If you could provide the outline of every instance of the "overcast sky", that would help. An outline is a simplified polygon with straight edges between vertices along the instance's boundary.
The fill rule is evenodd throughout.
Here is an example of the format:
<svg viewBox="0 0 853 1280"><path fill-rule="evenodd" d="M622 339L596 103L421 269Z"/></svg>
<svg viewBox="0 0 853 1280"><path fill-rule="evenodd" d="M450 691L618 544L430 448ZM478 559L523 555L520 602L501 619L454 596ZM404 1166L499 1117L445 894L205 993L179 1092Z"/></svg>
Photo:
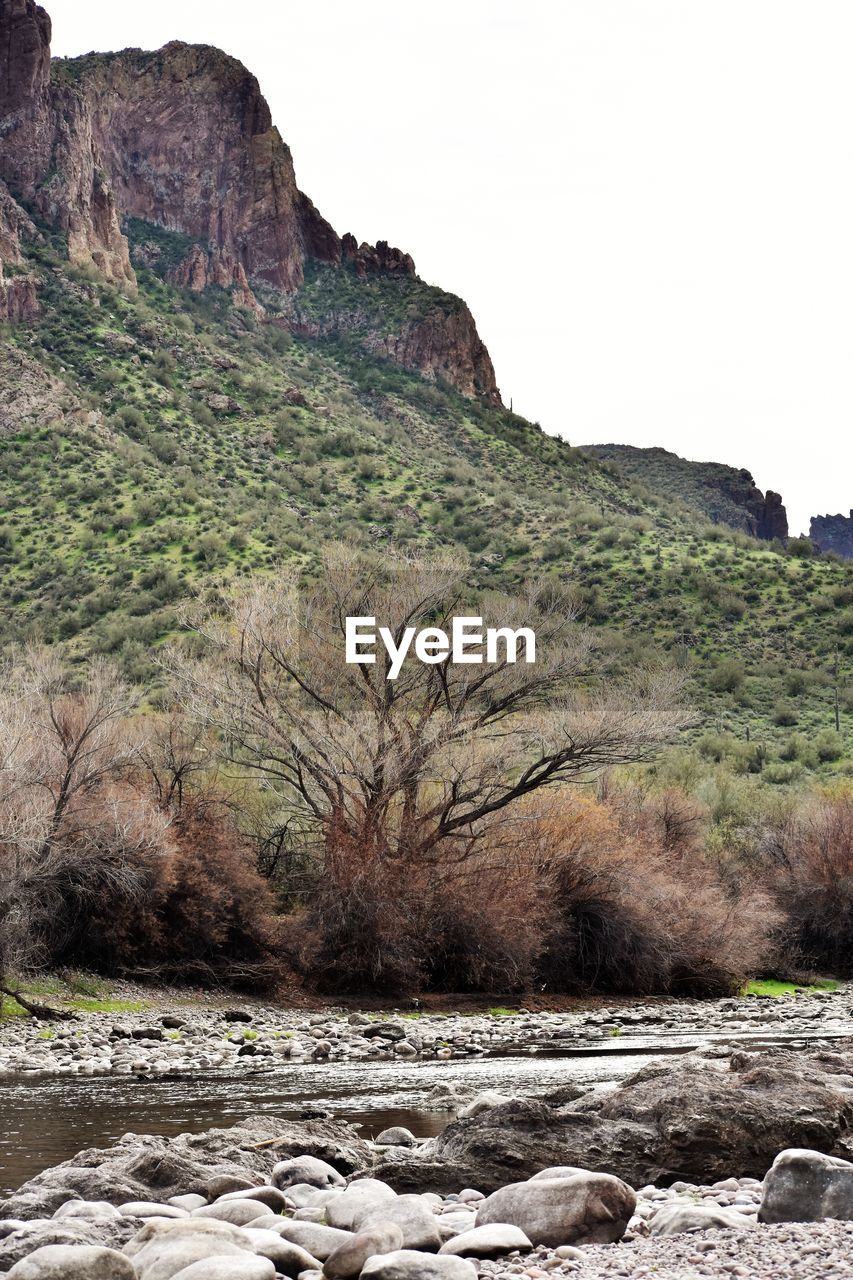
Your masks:
<svg viewBox="0 0 853 1280"><path fill-rule="evenodd" d="M152 48L174 39L219 44L255 71L294 158L299 183L339 232L389 240L413 253L420 275L466 297L492 354L506 403L575 443L612 441L662 445L683 455L749 467L761 487L782 490L796 533L814 512L848 512L853 503L853 6L846 0L484 0L231 0L153 0L127 6L111 0L44 0L54 20L54 53L67 55L133 45Z"/></svg>

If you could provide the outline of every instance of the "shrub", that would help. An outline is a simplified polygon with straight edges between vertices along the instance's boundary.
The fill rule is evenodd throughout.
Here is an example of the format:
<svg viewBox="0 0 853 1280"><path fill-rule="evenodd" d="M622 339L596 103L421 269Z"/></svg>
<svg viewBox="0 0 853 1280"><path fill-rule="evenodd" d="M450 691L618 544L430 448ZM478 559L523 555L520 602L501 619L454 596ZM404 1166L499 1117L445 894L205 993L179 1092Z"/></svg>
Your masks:
<svg viewBox="0 0 853 1280"><path fill-rule="evenodd" d="M551 990L708 995L737 990L747 975L761 966L769 953L769 926L773 918L766 897L745 882L738 893L729 891L713 870L699 858L687 856L681 839L669 850L655 828L626 830L624 818L600 805L558 797L542 810L534 823L535 859L547 874L552 907L548 945L538 965L538 976Z"/></svg>
<svg viewBox="0 0 853 1280"><path fill-rule="evenodd" d="M773 713L773 720L776 725L782 727L789 727L795 725L798 719L796 709L789 703L780 701L774 706Z"/></svg>
<svg viewBox="0 0 853 1280"><path fill-rule="evenodd" d="M168 980L200 980L216 978L238 984L265 985L280 973L273 899L270 889L252 867L250 849L241 839L226 810L213 802L187 802L170 830L172 841L155 857L141 859L138 872L146 888L143 896L106 891L77 916L74 927L56 959L63 964L83 964L109 974L132 974Z"/></svg>
<svg viewBox="0 0 853 1280"><path fill-rule="evenodd" d="M811 800L802 804L788 817L767 829L762 840L761 850L771 891L784 916L777 932L780 949L792 966L804 966L845 976L853 973L853 795L844 794L834 797Z"/></svg>

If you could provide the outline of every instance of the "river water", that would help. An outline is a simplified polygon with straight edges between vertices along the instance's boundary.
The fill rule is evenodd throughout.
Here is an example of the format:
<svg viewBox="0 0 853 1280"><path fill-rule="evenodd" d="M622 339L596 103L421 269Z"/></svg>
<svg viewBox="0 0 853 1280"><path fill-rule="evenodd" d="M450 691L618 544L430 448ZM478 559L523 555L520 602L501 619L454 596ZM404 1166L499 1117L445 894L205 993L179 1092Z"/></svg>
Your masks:
<svg viewBox="0 0 853 1280"><path fill-rule="evenodd" d="M492 1089L509 1096L534 1097L569 1082L585 1086L612 1086L650 1062L714 1045L724 1051L738 1045L755 1048L776 1045L805 1046L813 1039L851 1039L853 1022L791 1033L781 1028L709 1033L694 1027L652 1035L632 1035L615 1044L612 1038L590 1040L569 1050L530 1052L449 1060L298 1063L280 1065L255 1073L208 1072L204 1077L72 1076L24 1075L0 1079L0 1195L8 1193L29 1178L86 1148L107 1146L126 1133L170 1135L228 1126L259 1112L295 1120L308 1105L360 1126L363 1137L371 1138L390 1125L405 1125L419 1138L441 1133L454 1113L429 1109L429 1094L436 1084L454 1084L469 1095Z"/></svg>
<svg viewBox="0 0 853 1280"><path fill-rule="evenodd" d="M24 1076L0 1082L0 1193L6 1194L37 1173L72 1156L82 1148L106 1146L128 1132L168 1135L230 1125L259 1112L294 1119L308 1105L325 1109L337 1117L360 1125L362 1136L372 1138L389 1125L403 1124L419 1137L437 1135L453 1117L451 1112L430 1110L426 1104L431 1089L437 1084L453 1083L471 1093L491 1089L515 1096L535 1096L570 1081L585 1085L615 1083L660 1055L660 1051L593 1055L486 1057L460 1061L301 1063L251 1075L209 1074L204 1078L72 1077Z"/></svg>

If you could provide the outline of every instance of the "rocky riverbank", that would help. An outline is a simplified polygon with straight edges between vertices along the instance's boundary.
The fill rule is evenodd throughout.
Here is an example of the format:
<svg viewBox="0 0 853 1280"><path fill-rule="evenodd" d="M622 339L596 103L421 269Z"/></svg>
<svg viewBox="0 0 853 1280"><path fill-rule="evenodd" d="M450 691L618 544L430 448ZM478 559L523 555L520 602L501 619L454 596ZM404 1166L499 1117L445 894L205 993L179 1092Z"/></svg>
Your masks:
<svg viewBox="0 0 853 1280"><path fill-rule="evenodd" d="M842 989L788 998L743 997L712 1001L655 1000L647 1003L563 1012L424 1013L407 1011L378 1014L335 1009L310 1012L248 1002L238 1007L209 1007L153 999L143 1010L132 1012L76 1012L68 1022L45 1022L31 1018L12 1018L0 1024L0 1076L27 1073L67 1075L193 1075L218 1071L262 1072L286 1062L410 1059L456 1060L487 1054L583 1052L627 1049L660 1043L674 1049L717 1048L723 1054L732 1043L771 1043L778 1038L806 1044L817 1036L829 1040L853 1035L850 994Z"/></svg>
<svg viewBox="0 0 853 1280"><path fill-rule="evenodd" d="M638 1186L597 1168L548 1164L490 1188L449 1182L440 1193L427 1189L401 1194L377 1173L392 1149L406 1162L415 1144L406 1132L390 1132L375 1143L365 1142L353 1127L326 1119L295 1124L262 1116L231 1128L168 1139L127 1135L111 1149L87 1151L39 1175L0 1205L0 1272L15 1280L275 1280L469 1280L521 1276L533 1280L558 1275L657 1277L816 1277L849 1275L848 1251L853 1242L853 1223L825 1219L853 1217L853 1163L812 1151L784 1152L762 1179L734 1174L707 1184L682 1180ZM525 1131L530 1148L542 1137L535 1117L519 1128L517 1104L504 1104L456 1123L469 1131L483 1128L482 1115L491 1116L490 1132L500 1132L504 1118L517 1139ZM420 1158L441 1158L434 1141L420 1144ZM839 1072L838 1095L853 1087ZM554 1119L578 1102L551 1112Z"/></svg>

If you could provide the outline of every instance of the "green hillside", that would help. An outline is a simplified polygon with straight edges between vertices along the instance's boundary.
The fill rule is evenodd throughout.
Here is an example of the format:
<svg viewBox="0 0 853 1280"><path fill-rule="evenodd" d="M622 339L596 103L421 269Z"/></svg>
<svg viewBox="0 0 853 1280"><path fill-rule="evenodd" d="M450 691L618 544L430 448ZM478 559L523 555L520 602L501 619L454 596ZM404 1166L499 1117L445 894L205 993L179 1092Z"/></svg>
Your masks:
<svg viewBox="0 0 853 1280"><path fill-rule="evenodd" d="M538 571L572 583L614 660L627 664L654 651L667 652L692 671L708 752L734 750L719 734L734 734L746 769L772 768L783 782L799 759L828 773L846 768L833 733L836 653L842 728L848 754L853 746L853 567L796 553L708 522L682 502L672 502L505 410L468 400L363 350L363 331L385 315L423 313L449 297L415 279L379 274L359 286L360 328L346 339L296 337L234 309L224 291L195 294L174 289L137 261L140 295L133 300L69 264L48 241L27 251L40 276L41 319L0 334L0 376L9 392L0 410L0 602L4 639L62 641L76 661L94 651L113 653L132 676L148 682L155 677L149 649L175 630L178 601L197 589L295 557L310 571L324 542L342 538L364 546L409 548L456 544L468 551L475 576L511 584ZM351 306L352 274L347 267L309 275L293 306L322 325L323 314ZM131 238L156 235L169 262L169 233L133 223ZM183 255L186 243L174 243L172 257ZM802 749L819 738L820 751Z"/></svg>

